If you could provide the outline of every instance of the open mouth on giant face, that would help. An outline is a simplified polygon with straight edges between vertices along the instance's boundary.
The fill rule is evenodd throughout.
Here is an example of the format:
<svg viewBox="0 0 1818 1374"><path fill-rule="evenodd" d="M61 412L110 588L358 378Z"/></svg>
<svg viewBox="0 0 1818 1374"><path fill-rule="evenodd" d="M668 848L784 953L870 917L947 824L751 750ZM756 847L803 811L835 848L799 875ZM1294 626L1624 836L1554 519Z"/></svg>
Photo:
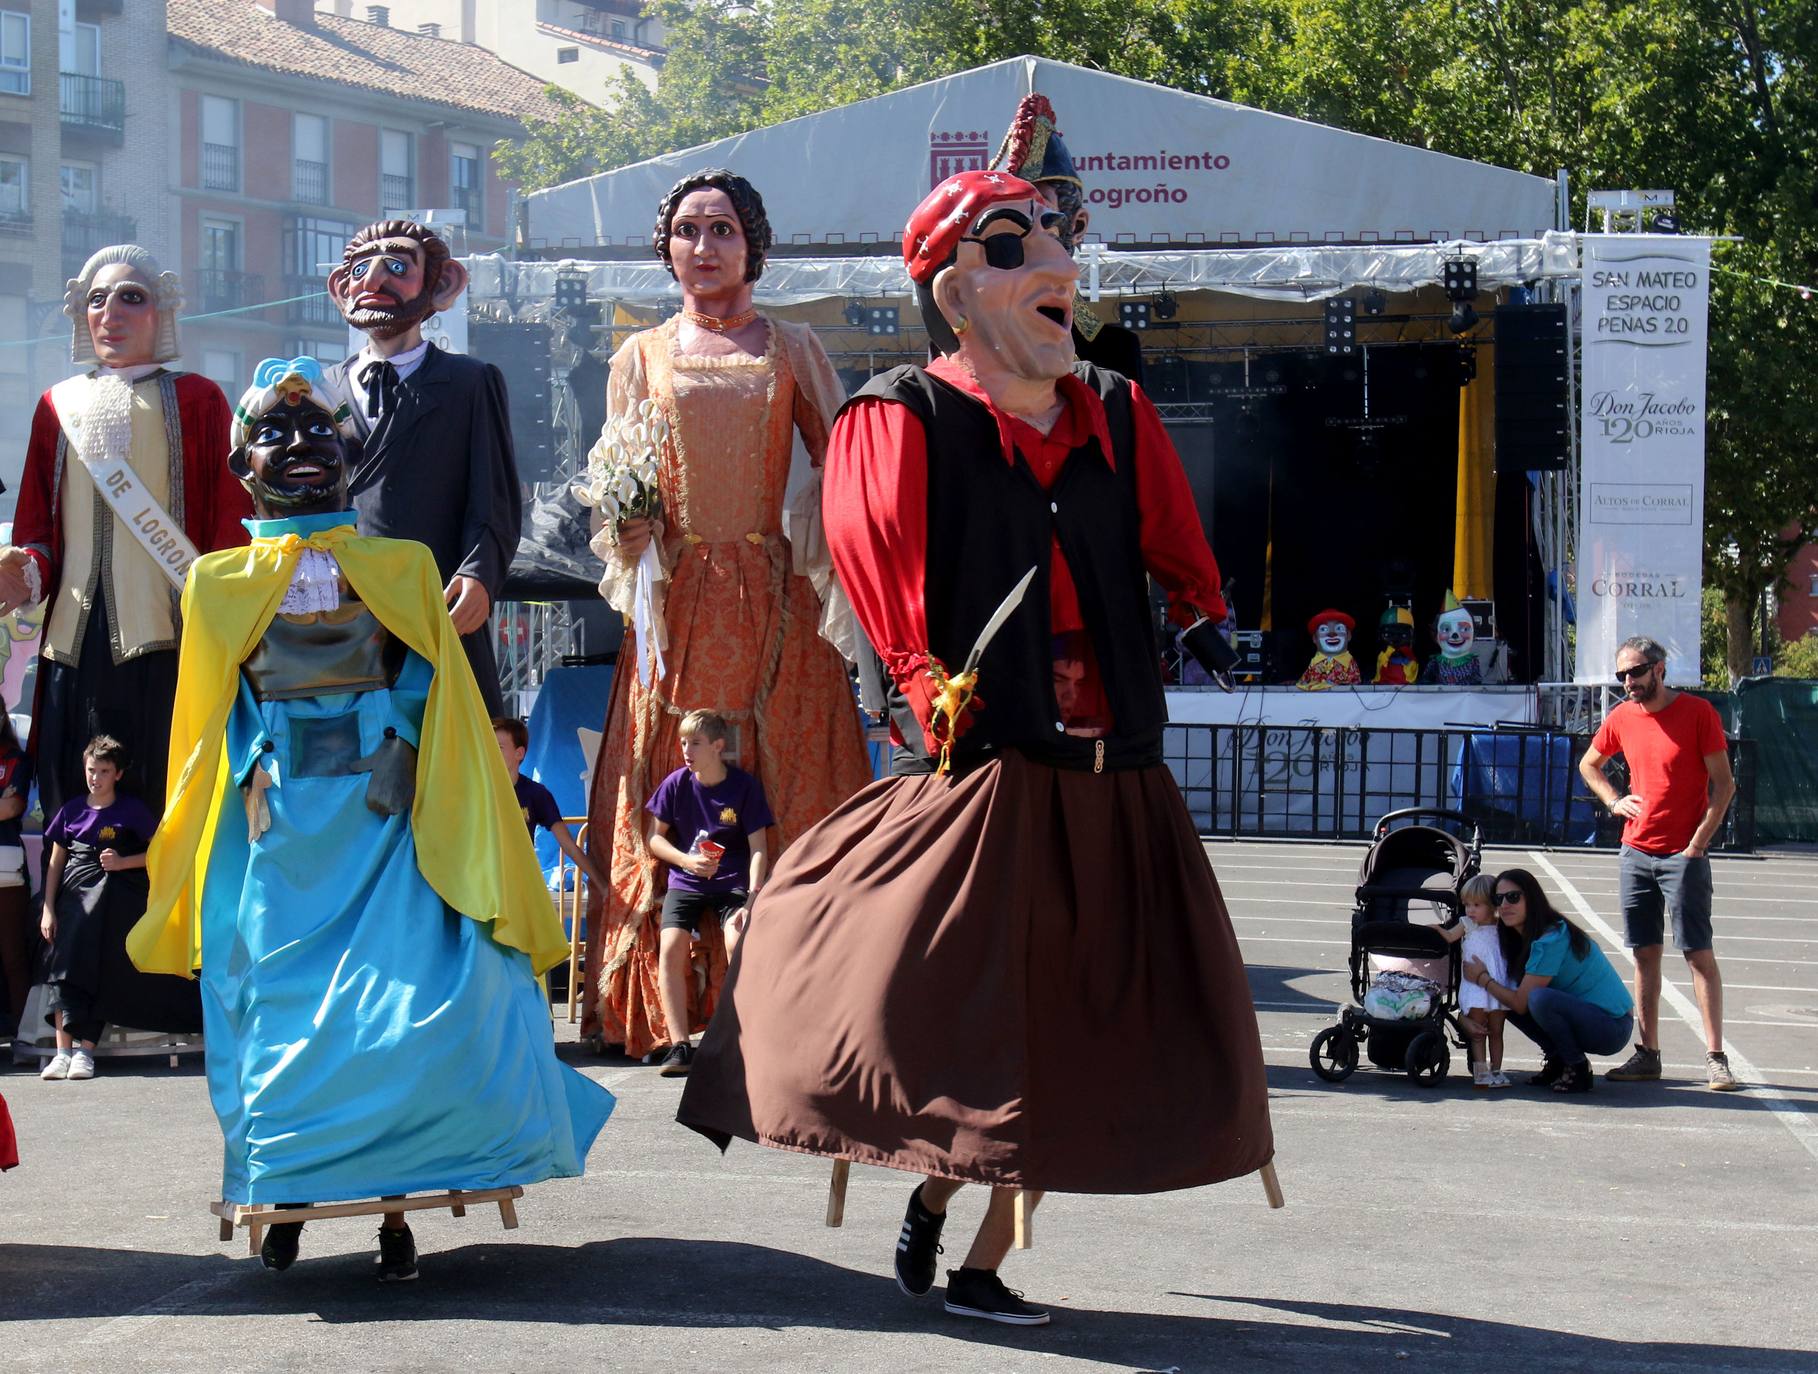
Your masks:
<svg viewBox="0 0 1818 1374"><path fill-rule="evenodd" d="M339 478L341 467L339 463L328 463L313 459L301 459L281 465L270 474L269 481L272 486L291 488L314 488L332 486Z"/></svg>
<svg viewBox="0 0 1818 1374"><path fill-rule="evenodd" d="M1066 311L1063 307L1051 305L1037 307L1037 313L1049 319L1062 329L1066 329L1070 327Z"/></svg>

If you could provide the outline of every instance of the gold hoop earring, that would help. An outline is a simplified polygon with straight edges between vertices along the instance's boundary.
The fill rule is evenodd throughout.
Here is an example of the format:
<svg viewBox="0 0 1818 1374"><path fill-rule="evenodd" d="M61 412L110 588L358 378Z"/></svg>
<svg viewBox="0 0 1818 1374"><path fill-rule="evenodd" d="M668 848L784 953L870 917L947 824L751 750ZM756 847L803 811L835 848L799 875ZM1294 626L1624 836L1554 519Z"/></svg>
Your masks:
<svg viewBox="0 0 1818 1374"><path fill-rule="evenodd" d="M961 317L953 324L953 331L956 337L964 335L970 329L970 321L965 317Z"/></svg>

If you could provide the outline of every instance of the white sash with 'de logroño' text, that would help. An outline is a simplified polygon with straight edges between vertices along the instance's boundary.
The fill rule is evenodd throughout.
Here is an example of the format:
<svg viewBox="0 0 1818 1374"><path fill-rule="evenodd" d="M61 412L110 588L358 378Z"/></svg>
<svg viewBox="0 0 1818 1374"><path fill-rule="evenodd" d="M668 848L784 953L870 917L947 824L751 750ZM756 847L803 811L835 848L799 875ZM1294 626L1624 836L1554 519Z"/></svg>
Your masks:
<svg viewBox="0 0 1818 1374"><path fill-rule="evenodd" d="M200 554L178 523L150 493L130 465L130 384L123 378L75 376L57 384L51 389L52 402L81 466L132 537L179 591L190 567ZM123 407L119 397L106 394L116 386L126 393Z"/></svg>

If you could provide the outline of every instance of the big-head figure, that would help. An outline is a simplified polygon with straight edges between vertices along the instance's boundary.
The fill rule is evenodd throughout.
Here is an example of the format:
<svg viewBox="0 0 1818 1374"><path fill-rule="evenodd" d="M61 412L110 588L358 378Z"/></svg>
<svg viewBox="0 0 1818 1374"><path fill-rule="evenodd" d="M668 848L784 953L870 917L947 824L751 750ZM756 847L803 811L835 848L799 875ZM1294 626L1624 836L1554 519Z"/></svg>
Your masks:
<svg viewBox="0 0 1818 1374"><path fill-rule="evenodd" d="M133 757L126 784L158 812L164 801L168 725L179 633L178 597L184 572L197 553L247 542L241 519L251 511L245 493L226 468L230 415L227 399L212 381L170 368L179 353L180 282L139 245L117 245L99 250L67 286L65 310L73 322L72 360L83 370L43 395L34 417L14 529L15 544L0 552L0 613L35 601L47 603L32 739L46 816L83 788L81 752L89 737L106 732L125 742Z"/></svg>
<svg viewBox="0 0 1818 1374"><path fill-rule="evenodd" d="M522 497L510 431L505 384L497 367L435 347L423 339L423 322L453 304L467 286L467 271L432 230L411 221L389 220L368 226L354 234L328 280L328 292L350 325L368 337L362 350L329 371L331 387L350 396L359 448L349 485L363 534L417 540L430 548L444 582L449 610L490 710L503 712L489 618L517 547Z"/></svg>

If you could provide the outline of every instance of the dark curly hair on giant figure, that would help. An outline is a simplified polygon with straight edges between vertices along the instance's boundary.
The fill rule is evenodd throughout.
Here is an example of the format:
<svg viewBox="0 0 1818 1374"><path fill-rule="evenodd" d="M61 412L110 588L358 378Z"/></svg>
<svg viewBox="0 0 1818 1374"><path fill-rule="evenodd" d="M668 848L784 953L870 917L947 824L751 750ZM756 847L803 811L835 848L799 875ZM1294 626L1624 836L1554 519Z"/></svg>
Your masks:
<svg viewBox="0 0 1818 1374"><path fill-rule="evenodd" d="M673 276L675 271L669 259L669 240L675 213L683 198L692 191L704 188L719 189L728 195L739 218L747 247L746 281L755 282L761 277L767 252L775 241L760 193L745 178L725 168L706 168L693 173L676 182L659 203L654 234L655 253Z"/></svg>

